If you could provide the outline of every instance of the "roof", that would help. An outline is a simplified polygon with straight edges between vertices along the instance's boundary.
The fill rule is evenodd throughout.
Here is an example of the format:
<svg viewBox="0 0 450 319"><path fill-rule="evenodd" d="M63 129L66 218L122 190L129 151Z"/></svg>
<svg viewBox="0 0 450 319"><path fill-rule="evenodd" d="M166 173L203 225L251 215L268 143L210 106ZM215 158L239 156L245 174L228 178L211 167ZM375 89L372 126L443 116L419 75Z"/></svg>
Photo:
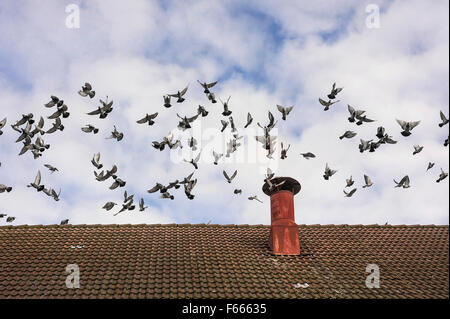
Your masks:
<svg viewBox="0 0 450 319"><path fill-rule="evenodd" d="M172 224L168 225L68 225L0 226L0 298L449 298L449 227L429 225L395 226L364 225L299 225L301 256L274 256L268 246L270 226L256 225L239 225ZM66 268L68 264L78 264L80 272L80 289L67 289L65 282L67 277ZM378 264L380 271L380 288L366 288L367 264Z"/></svg>

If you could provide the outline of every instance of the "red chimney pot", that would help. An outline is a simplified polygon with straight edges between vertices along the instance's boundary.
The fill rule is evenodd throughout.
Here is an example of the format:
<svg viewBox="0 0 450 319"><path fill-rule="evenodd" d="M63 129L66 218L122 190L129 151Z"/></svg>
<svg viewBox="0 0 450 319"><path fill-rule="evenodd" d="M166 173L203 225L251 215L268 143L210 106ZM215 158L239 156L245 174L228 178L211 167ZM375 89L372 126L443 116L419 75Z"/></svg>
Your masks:
<svg viewBox="0 0 450 319"><path fill-rule="evenodd" d="M270 180L271 183L276 185L284 181L284 183L275 189L270 190L267 181L263 187L263 192L270 197L271 203L271 227L269 239L269 245L274 254L281 255L300 255L299 231L298 226L295 222L294 209L294 195L300 191L301 185L295 179L288 177L277 177Z"/></svg>

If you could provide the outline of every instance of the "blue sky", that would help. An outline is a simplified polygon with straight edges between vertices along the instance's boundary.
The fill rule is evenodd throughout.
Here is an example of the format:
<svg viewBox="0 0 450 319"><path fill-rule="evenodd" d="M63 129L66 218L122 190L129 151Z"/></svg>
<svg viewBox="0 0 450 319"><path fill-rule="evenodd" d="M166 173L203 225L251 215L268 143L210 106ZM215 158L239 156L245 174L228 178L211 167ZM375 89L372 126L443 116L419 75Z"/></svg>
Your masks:
<svg viewBox="0 0 450 319"><path fill-rule="evenodd" d="M448 1L381 1L365 2L348 0L339 2L321 1L250 1L243 4L238 1L134 1L125 6L119 1L49 1L42 4L29 1L1 1L0 13L0 120L7 116L8 122L0 139L0 184L11 185L13 192L0 194L0 212L17 217L13 224L52 224L68 217L73 224L107 223L199 223L270 224L269 200L262 192L262 172L269 165L279 175L289 175L301 181L302 190L295 200L296 223L345 224L448 224L448 181L435 183L441 167L448 172L448 149L441 144L448 135L448 126L438 128L440 109L448 116L448 52ZM240 155L216 166L211 163L211 149L219 150L226 141L215 130L220 127L221 105L209 103L196 80L219 81L213 91L224 100L231 95L230 106L241 136L248 111L255 117L251 129L256 130L256 122L266 123L268 110L277 117L278 140L291 145L287 159L269 161L262 156L257 164L245 157L255 155L254 130L246 136ZM203 150L194 200L189 202L181 189L174 192L175 201L161 199L145 192L157 182L166 183L187 176L194 169L189 163L175 163L168 151L160 152L151 147L151 141L162 140L178 123L176 114L192 116L200 103L211 112L193 131ZM72 115L65 122L66 131L42 136L52 147L35 161L30 153L17 157L22 145L13 143L18 138L10 126L23 114L33 112L36 117L50 115L44 105L52 94L64 98ZM120 176L127 181L126 190L138 199L142 197L150 207L144 212L127 212L115 217L101 209L106 201L121 203L124 189L109 190L109 182L100 183L95 180L90 159L99 151L106 169L117 163ZM360 139L372 139L380 125L399 142L369 154L360 154L357 147ZM44 184L63 189L58 203L26 187L40 169ZM338 97L342 100L325 113L317 100L328 93L334 81L345 88ZM363 109L377 122L357 127L348 122L347 104ZM114 100L114 111L105 121L86 115L107 95ZM189 88L185 102L166 110L162 105L162 95L183 89L188 84ZM80 6L80 28L66 28L66 6L71 3ZM409 138L402 138L396 118L422 121ZM368 28L366 6L375 3L380 11L380 28ZM91 82L98 95L92 100L79 96L77 92L85 81ZM358 189L353 198L344 198L342 189L351 174ZM409 190L394 189L393 178L399 179L408 173L412 186ZM135 121L153 112L159 112L155 126L138 125ZM295 105L287 120L283 122L275 104ZM339 172L328 182L321 178L326 162ZM123 141L106 140L114 125L125 134ZM98 135L87 135L79 129L89 123L101 128ZM228 172L238 169L237 177L230 186L221 175L224 168ZM350 128L359 134L353 139L340 141L337 137ZM371 188L361 189L364 174L370 175L374 184ZM318 157L310 161L303 160L299 153L313 151ZM412 157L413 144L425 145L423 152ZM49 163L59 168L59 172L51 174L43 165ZM257 194L264 204L246 199ZM432 170L424 172L429 161L437 163ZM233 194L234 187L244 190L241 196ZM218 140L211 144L211 135Z"/></svg>

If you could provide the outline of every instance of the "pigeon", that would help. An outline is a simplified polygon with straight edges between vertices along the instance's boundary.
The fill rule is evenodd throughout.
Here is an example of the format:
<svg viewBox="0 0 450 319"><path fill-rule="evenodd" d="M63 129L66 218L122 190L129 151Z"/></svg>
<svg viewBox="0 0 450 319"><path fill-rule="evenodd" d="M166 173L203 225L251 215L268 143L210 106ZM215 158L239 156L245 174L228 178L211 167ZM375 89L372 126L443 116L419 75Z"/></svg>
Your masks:
<svg viewBox="0 0 450 319"><path fill-rule="evenodd" d="M353 179L352 181L352 177L351 175L349 179L346 179L346 187L349 187L353 185L354 183Z"/></svg>
<svg viewBox="0 0 450 319"><path fill-rule="evenodd" d="M269 192L274 192L272 191L279 189L277 188L282 185L287 181L285 180L284 180L277 184L272 183L270 179L265 179L265 182L268 184L269 188Z"/></svg>
<svg viewBox="0 0 450 319"><path fill-rule="evenodd" d="M224 154L219 154L214 151L213 150L214 164L214 165L218 165L218 161L223 155Z"/></svg>
<svg viewBox="0 0 450 319"><path fill-rule="evenodd" d="M290 147L290 143L289 145L285 150L282 141L281 143L281 158L282 160L286 158L287 158L287 151L288 151Z"/></svg>
<svg viewBox="0 0 450 319"><path fill-rule="evenodd" d="M12 187L9 187L2 184L0 184L0 193L4 193L5 191L9 193L10 191L11 193Z"/></svg>
<svg viewBox="0 0 450 319"><path fill-rule="evenodd" d="M445 146L445 147L449 145L449 135L446 140L445 140L443 145Z"/></svg>
<svg viewBox="0 0 450 319"><path fill-rule="evenodd" d="M413 146L414 148L413 155L415 155L422 151L424 147L424 146L415 145Z"/></svg>
<svg viewBox="0 0 450 319"><path fill-rule="evenodd" d="M178 93L172 94L168 94L168 96L172 97L176 97L177 99L177 103L180 103L184 101L183 95L187 92L188 88L188 86L186 87L181 91L176 92Z"/></svg>
<svg viewBox="0 0 450 319"><path fill-rule="evenodd" d="M336 83L333 83L333 84L330 94L329 94L326 96L330 99L335 99L337 94L342 91L343 88L336 88Z"/></svg>
<svg viewBox="0 0 450 319"><path fill-rule="evenodd" d="M410 186L410 180L408 175L404 176L400 181L401 182L397 182L394 178L394 183L397 185L393 187L398 187L409 188Z"/></svg>
<svg viewBox="0 0 450 319"><path fill-rule="evenodd" d="M115 217L117 215L124 211L129 210L133 210L135 209L135 205L133 205L133 201L132 199L126 203L122 204L122 208L121 209L118 213L114 214Z"/></svg>
<svg viewBox="0 0 450 319"><path fill-rule="evenodd" d="M65 219L61 221L60 224L61 225L67 225L69 221L69 219Z"/></svg>
<svg viewBox="0 0 450 319"><path fill-rule="evenodd" d="M420 124L420 121L408 122L401 120L396 119L397 123L401 126L402 130L401 134L406 137L410 135L411 135L411 133L410 131L415 127Z"/></svg>
<svg viewBox="0 0 450 319"><path fill-rule="evenodd" d="M224 111L222 113L223 116L227 116L231 115L232 111L228 109L228 104L231 97L230 95L226 102L223 102L219 97L219 99L223 105L224 109Z"/></svg>
<svg viewBox="0 0 450 319"><path fill-rule="evenodd" d="M222 127L221 132L223 132L226 128L228 126L229 122L222 120L221 119Z"/></svg>
<svg viewBox="0 0 450 319"><path fill-rule="evenodd" d="M309 152L305 153L301 153L299 154L305 158L305 159L309 160L310 158L314 158L316 157L315 154L311 153L312 152Z"/></svg>
<svg viewBox="0 0 450 319"><path fill-rule="evenodd" d="M162 184L158 183L156 183L156 185L152 188L146 191L149 193L153 193L159 191L161 191L161 193L165 192L160 190L166 189Z"/></svg>
<svg viewBox="0 0 450 319"><path fill-rule="evenodd" d="M7 120L6 116L1 122L0 120L0 135L4 134L3 133L2 129L6 124Z"/></svg>
<svg viewBox="0 0 450 319"><path fill-rule="evenodd" d="M253 196L248 197L249 200L255 200L261 202L259 203L263 203L261 200L257 198L257 195Z"/></svg>
<svg viewBox="0 0 450 319"><path fill-rule="evenodd" d="M106 101L104 101L101 99L99 100L102 105L103 106L99 107L95 110L88 113L86 114L91 115L99 115L99 118L102 119L106 118L109 113L113 110L112 105L113 105L113 101L108 102L108 96L106 96Z"/></svg>
<svg viewBox="0 0 450 319"><path fill-rule="evenodd" d="M3 218L7 216L7 214L0 214L0 218Z"/></svg>
<svg viewBox="0 0 450 319"><path fill-rule="evenodd" d="M377 128L377 132L376 137L380 138L378 139L383 139L385 135L385 128L381 126Z"/></svg>
<svg viewBox="0 0 450 319"><path fill-rule="evenodd" d="M357 120L356 125L360 126L361 124L362 126L363 122L367 122L366 123L370 122L374 122L375 120L370 119L365 115L357 115L355 116L358 121Z"/></svg>
<svg viewBox="0 0 450 319"><path fill-rule="evenodd" d="M92 161L91 159L91 163L98 169L100 169L104 166L103 165L99 163L100 157L101 156L100 153L98 153L94 155Z"/></svg>
<svg viewBox="0 0 450 319"><path fill-rule="evenodd" d="M182 121L179 122L178 127L179 128L184 131L185 130L191 128L190 122L191 123L197 119L199 115L200 114L196 114L195 116L189 118L185 116L186 117L181 117L177 112L177 115Z"/></svg>
<svg viewBox="0 0 450 319"><path fill-rule="evenodd" d="M245 128L246 128L252 123L253 119L250 113L248 113L247 116L247 122L244 127Z"/></svg>
<svg viewBox="0 0 450 319"><path fill-rule="evenodd" d="M178 180L173 181L175 182L170 182L166 188L168 189L173 188L178 189L180 186L180 184Z"/></svg>
<svg viewBox="0 0 450 319"><path fill-rule="evenodd" d="M448 176L448 173L444 172L441 167L441 172L438 179L435 181L438 183L443 180Z"/></svg>
<svg viewBox="0 0 450 319"><path fill-rule="evenodd" d="M150 126L154 124L156 122L152 121L157 117L158 113L158 112L155 113L150 115L148 114L143 118L137 121L138 124L144 124L148 122L149 127Z"/></svg>
<svg viewBox="0 0 450 319"><path fill-rule="evenodd" d="M86 133L94 132L92 133L97 134L99 130L100 129L96 128L93 126L89 124L87 124L86 127L81 128L82 131Z"/></svg>
<svg viewBox="0 0 450 319"><path fill-rule="evenodd" d="M113 184L111 185L109 189L112 190L116 189L118 187L124 187L126 184L126 182L121 179L117 177L115 177L115 179L113 175L114 180Z"/></svg>
<svg viewBox="0 0 450 319"><path fill-rule="evenodd" d="M231 132L235 132L237 131L235 126L234 121L232 116L229 116L229 121L231 129Z"/></svg>
<svg viewBox="0 0 450 319"><path fill-rule="evenodd" d="M21 134L15 142L19 142L28 137L33 138L34 135L31 130L31 124L27 123L27 124L24 130L22 127L20 130Z"/></svg>
<svg viewBox="0 0 450 319"><path fill-rule="evenodd" d="M230 178L224 169L223 171L223 174L227 180L229 184L230 183L231 183L234 178L235 178L237 174L237 170L235 170L235 171L231 176Z"/></svg>
<svg viewBox="0 0 450 319"><path fill-rule="evenodd" d="M325 180L327 180L338 171L336 170L331 170L326 162L326 165L325 172L323 176Z"/></svg>
<svg viewBox="0 0 450 319"><path fill-rule="evenodd" d="M38 192L43 190L44 189L44 185L40 185L41 179L41 174L39 170L35 178L34 182L33 182L26 186L35 188Z"/></svg>
<svg viewBox="0 0 450 319"><path fill-rule="evenodd" d="M196 148L197 143L196 139L193 137L191 137L188 141L188 145L193 151L197 150L197 146Z"/></svg>
<svg viewBox="0 0 450 319"><path fill-rule="evenodd" d="M234 194L242 194L242 190L240 189L235 189L234 192Z"/></svg>
<svg viewBox="0 0 450 319"><path fill-rule="evenodd" d="M372 140L367 141L360 139L359 149L362 154L365 151L370 149L370 142L371 144Z"/></svg>
<svg viewBox="0 0 450 319"><path fill-rule="evenodd" d="M215 98L215 94L211 92L212 93L207 94L208 100L212 101L210 102L213 103L213 104L218 102L216 100Z"/></svg>
<svg viewBox="0 0 450 319"><path fill-rule="evenodd" d="M357 135L357 133L356 132L347 130L343 135L338 138L342 140L344 138L351 138Z"/></svg>
<svg viewBox="0 0 450 319"><path fill-rule="evenodd" d="M201 151L200 151L196 158L193 158L189 161L184 160L186 159L182 159L186 162L190 163L195 167L193 168L198 169L198 165L197 164L199 160L201 155Z"/></svg>
<svg viewBox="0 0 450 319"><path fill-rule="evenodd" d="M440 126L438 127L443 127L445 125L449 123L449 119L447 119L445 115L444 115L442 111L440 111L440 115L442 122L438 124ZM1 124L0 127L1 129Z"/></svg>
<svg viewBox="0 0 450 319"><path fill-rule="evenodd" d="M203 106L199 105L197 110L198 114L200 114L203 116L201 117L206 117L208 114L209 113Z"/></svg>
<svg viewBox="0 0 450 319"><path fill-rule="evenodd" d="M388 143L389 144L395 144L398 142L394 140L393 141L392 137L387 134L385 134L378 142L382 144Z"/></svg>
<svg viewBox="0 0 450 319"><path fill-rule="evenodd" d="M172 201L174 198L174 196L167 192L164 192L160 197L164 199L169 199L169 197Z"/></svg>
<svg viewBox="0 0 450 319"><path fill-rule="evenodd" d="M286 120L287 115L290 113L293 108L293 106L286 107L280 106L282 105L277 105L277 109L282 113L282 120Z"/></svg>
<svg viewBox="0 0 450 319"><path fill-rule="evenodd" d="M7 217L6 222L10 223L11 222L12 222L17 218L13 217L9 216L11 217Z"/></svg>
<svg viewBox="0 0 450 319"><path fill-rule="evenodd" d="M333 103L330 99L328 102L320 98L319 99L320 104L324 106L325 107L324 110L325 111L329 110L329 107L334 104L339 102L339 100L334 102Z"/></svg>
<svg viewBox="0 0 450 319"><path fill-rule="evenodd" d="M59 118L62 116L63 118L67 118L70 114L68 111L68 109L67 105L63 104L60 106L58 106L59 104L60 103L64 101L60 100L58 104L57 107L57 110L51 115L46 118L50 119L54 119Z"/></svg>
<svg viewBox="0 0 450 319"><path fill-rule="evenodd" d="M50 102L49 102L43 105L46 106L44 107L50 108L58 104L59 100L59 98L55 96L52 95L51 98Z"/></svg>
<svg viewBox="0 0 450 319"><path fill-rule="evenodd" d="M211 88L218 83L217 82L217 81L210 83L203 82L203 83L198 80L196 81L204 88L204 92L205 94L209 94L212 93L208 90Z"/></svg>
<svg viewBox="0 0 450 319"><path fill-rule="evenodd" d="M369 146L369 152L374 152L381 144L381 142L371 142Z"/></svg>
<svg viewBox="0 0 450 319"><path fill-rule="evenodd" d="M44 123L44 118L41 116L39 121L37 125L35 125L35 129L31 132L33 135L40 133L42 135L46 134L45 133L44 129L43 131ZM0 127L1 129L1 125L0 123Z"/></svg>
<svg viewBox="0 0 450 319"><path fill-rule="evenodd" d="M58 169L49 164L47 164L43 165L51 171L51 173L55 173L53 172L58 171Z"/></svg>
<svg viewBox="0 0 450 319"><path fill-rule="evenodd" d="M53 189L51 189L51 195L55 201L59 201L59 197L61 193L61 188L57 194L56 191Z"/></svg>
<svg viewBox="0 0 450 319"><path fill-rule="evenodd" d="M144 200L145 199L141 198L139 204L139 211L141 211L141 212L145 210L147 207L148 209L148 206L144 206Z"/></svg>
<svg viewBox="0 0 450 319"><path fill-rule="evenodd" d="M355 122L355 118L360 117L361 117L364 112L365 114L365 111L363 110L358 110L354 109L351 105L348 104L348 110L350 114L350 117L348 117L348 121L352 123Z"/></svg>
<svg viewBox="0 0 450 319"><path fill-rule="evenodd" d="M193 180L192 180L184 184L185 192L185 193L188 198L188 199L193 200L195 196L192 194L191 193L193 189L197 183L197 179Z"/></svg>
<svg viewBox="0 0 450 319"><path fill-rule="evenodd" d="M79 91L78 92L80 96L84 97L88 96L92 99L95 95L95 91L92 91L92 87L90 83L86 82L84 86L81 87L83 88Z"/></svg>
<svg viewBox="0 0 450 319"><path fill-rule="evenodd" d="M134 195L133 194L128 196L128 194L126 190L124 192L124 200L123 202L125 203L133 199L134 199Z"/></svg>
<svg viewBox="0 0 450 319"><path fill-rule="evenodd" d="M23 143L24 145L21 150L19 154L18 154L19 156L24 154L25 153L29 150L32 149L33 145L31 143L31 138L29 137L27 137Z"/></svg>
<svg viewBox="0 0 450 319"><path fill-rule="evenodd" d="M61 121L60 118L56 118L55 121L55 123L53 123L51 128L45 132L48 134L50 134L56 132L58 130L62 131L64 130L64 126Z"/></svg>
<svg viewBox="0 0 450 319"><path fill-rule="evenodd" d="M265 181L270 180L274 177L275 174L272 171L268 166L267 170Z"/></svg>
<svg viewBox="0 0 450 319"><path fill-rule="evenodd" d="M432 168L435 164L436 163L433 163L429 162L427 167L427 171Z"/></svg>
<svg viewBox="0 0 450 319"><path fill-rule="evenodd" d="M352 195L356 192L357 188L353 188L350 192L346 192L345 189L343 191L345 195L345 197L352 197Z"/></svg>
<svg viewBox="0 0 450 319"><path fill-rule="evenodd" d="M116 139L117 141L121 141L123 138L123 133L119 133L117 130L115 124L114 126L114 130L115 131L111 132L111 136L110 136L105 139Z"/></svg>
<svg viewBox="0 0 450 319"><path fill-rule="evenodd" d="M164 95L163 97L164 103L164 107L169 108L171 107L171 97L168 95Z"/></svg>
<svg viewBox="0 0 450 319"><path fill-rule="evenodd" d="M369 176L365 175L364 176L365 185L361 186L364 187L362 188L371 187L373 184Z"/></svg>
<svg viewBox="0 0 450 319"><path fill-rule="evenodd" d="M17 121L15 125L18 126L20 126L28 122L30 125L34 123L33 116L34 116L33 113L28 113L30 114L22 114L22 118L18 121Z"/></svg>
<svg viewBox="0 0 450 319"><path fill-rule="evenodd" d="M107 210L108 211L112 209L115 205L117 205L116 203L112 202L107 202L102 208Z"/></svg>

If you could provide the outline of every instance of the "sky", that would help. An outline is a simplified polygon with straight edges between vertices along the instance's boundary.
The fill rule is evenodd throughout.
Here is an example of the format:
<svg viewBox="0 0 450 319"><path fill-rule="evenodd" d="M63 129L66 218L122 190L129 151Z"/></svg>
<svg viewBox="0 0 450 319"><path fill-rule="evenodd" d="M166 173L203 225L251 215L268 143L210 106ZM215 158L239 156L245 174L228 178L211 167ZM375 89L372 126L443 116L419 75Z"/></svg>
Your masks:
<svg viewBox="0 0 450 319"><path fill-rule="evenodd" d="M270 224L270 199L262 191L264 173L269 166L277 176L289 176L299 181L303 189L295 197L295 220L299 224L449 224L449 178L436 184L441 169L449 171L448 147L442 145L449 133L449 125L440 128L440 110L449 117L449 1L245 1L130 1L124 6L122 1L5 1L0 3L0 119L8 118L0 139L0 183L14 188L10 193L0 193L0 214L17 217L11 225L36 224L58 224L65 218L72 224L157 224L161 223ZM18 157L23 143L14 143L19 134L10 127L24 114L33 113L35 118L45 117L45 129L51 128L51 120L46 119L53 111L44 107L52 94L60 97L69 108L70 116L63 120L65 130L41 136L51 147L35 160L30 152ZM151 144L172 132L179 135L177 115L195 116L198 105L203 105L210 114L194 122L193 129L185 131L182 137L195 136L202 151L198 170L181 159L189 160L199 152L191 153L186 145L181 151L155 150ZM229 127L220 135L223 105L209 103L197 81L218 82L212 91L223 100L231 96L229 105L243 144L232 156L213 166L212 149L222 153L231 135ZM194 172L198 182L193 191L196 199L188 200L182 188L171 191L175 200L159 198L159 193L146 193L158 182L166 184ZM257 123L268 124L268 110L278 121L272 133L278 137L274 160L267 159L261 145L256 143ZM104 168L118 167L118 176L127 182L126 187L110 190L111 181L96 182L91 158L99 151ZM373 140L379 125L399 143L392 145L383 145L373 153L358 151L359 139ZM143 213L136 209L114 216L122 202L124 189L137 200L143 197L148 207ZM62 192L59 202L28 187L39 169L42 175L42 183ZM359 126L348 122L347 104L366 111L367 116L376 121ZM334 82L344 89L338 95L337 102L325 113L317 98L325 98ZM114 109L106 119L87 115L107 96L114 101ZM172 102L172 108L163 108L163 96L187 87L184 103ZM408 137L403 137L396 119L421 122ZM91 83L97 95L93 98L82 97L77 93L85 82ZM357 192L350 198L344 197L345 180L352 175ZM139 125L136 121L156 111L158 115L153 126ZM396 188L393 179L399 180L407 174L412 184L409 189ZM295 106L284 122L276 104ZM98 134L85 134L80 128L90 123L101 130ZM338 172L327 181L322 177L326 163ZM122 141L107 139L114 127L125 134ZM221 170L231 173L238 169L238 174L231 184L226 182ZM290 146L286 159L280 160L280 142ZM338 139L348 129L358 133L353 139ZM108 200L120 204L108 212L101 208ZM243 127L249 111L255 119L246 131ZM364 173L372 179L373 187L364 188ZM306 161L299 153L313 152L317 157ZM425 146L421 153L412 156L415 144ZM43 164L55 165L59 171L52 174ZM256 194L263 203L246 199ZM234 195L233 189L242 189L242 195ZM428 162L436 165L426 172Z"/></svg>

